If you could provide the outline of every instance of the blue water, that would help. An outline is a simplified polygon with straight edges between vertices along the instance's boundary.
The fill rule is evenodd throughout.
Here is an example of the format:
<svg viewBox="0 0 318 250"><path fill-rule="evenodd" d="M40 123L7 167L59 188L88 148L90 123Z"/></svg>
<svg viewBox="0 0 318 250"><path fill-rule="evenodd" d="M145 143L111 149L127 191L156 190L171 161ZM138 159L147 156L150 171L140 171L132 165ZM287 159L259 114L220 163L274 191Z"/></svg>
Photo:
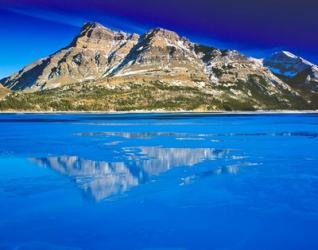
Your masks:
<svg viewBox="0 0 318 250"><path fill-rule="evenodd" d="M95 250L146 250L277 249L318 249L318 114L260 115L192 115L188 114L74 115L26 115L4 114L0 116L0 249L35 250L39 249L60 250L90 249Z"/></svg>

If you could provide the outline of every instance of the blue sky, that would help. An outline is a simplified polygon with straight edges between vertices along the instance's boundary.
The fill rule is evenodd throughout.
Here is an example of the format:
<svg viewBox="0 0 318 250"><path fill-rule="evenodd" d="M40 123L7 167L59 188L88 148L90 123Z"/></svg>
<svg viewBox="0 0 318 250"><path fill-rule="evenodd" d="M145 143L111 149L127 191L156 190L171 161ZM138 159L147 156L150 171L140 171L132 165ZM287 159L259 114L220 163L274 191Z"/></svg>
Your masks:
<svg viewBox="0 0 318 250"><path fill-rule="evenodd" d="M49 1L39 0L0 0L0 28L1 34L0 45L0 78L8 75L39 58L44 57L69 44L85 22L92 21L97 21L110 28L133 32L142 33L151 28L158 26L176 31L194 41L220 48L227 48L236 49L246 54L257 57L263 57L277 50L288 50L318 64L318 22L315 16L318 5L317 1L309 0L296 1L278 0L257 1L247 0L178 0L170 1L164 0L158 1L134 0L92 0L88 1L54 0Z"/></svg>

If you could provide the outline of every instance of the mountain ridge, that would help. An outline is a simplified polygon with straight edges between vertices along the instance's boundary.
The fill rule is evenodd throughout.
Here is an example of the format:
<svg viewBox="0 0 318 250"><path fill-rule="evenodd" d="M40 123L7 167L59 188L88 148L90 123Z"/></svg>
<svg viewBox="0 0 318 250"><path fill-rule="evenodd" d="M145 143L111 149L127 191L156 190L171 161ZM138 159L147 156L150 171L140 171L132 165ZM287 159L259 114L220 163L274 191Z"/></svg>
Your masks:
<svg viewBox="0 0 318 250"><path fill-rule="evenodd" d="M249 109L301 109L316 108L316 75L316 66L286 51L278 52L262 61L244 55L234 50L223 50L194 43L172 31L160 28L154 28L141 35L111 30L96 22L89 22L82 27L79 33L68 45L49 56L26 66L18 72L0 81L3 86L14 92L10 97L46 91L50 93L68 91L76 85L83 89L87 87L111 89L118 88L128 89L137 86L142 93L142 88L151 88L160 86L164 88L187 88L199 90L198 98L210 94L213 109L224 109L228 104L230 109L239 109L243 107ZM176 93L165 93L167 101L176 97ZM299 87L309 83L315 87L307 88ZM160 98L160 88L155 90L158 94L155 98ZM76 98L80 92L75 92L71 94ZM202 105L206 108L210 105L204 101ZM295 71L294 75L289 75L291 69ZM283 72L288 74L278 74Z"/></svg>

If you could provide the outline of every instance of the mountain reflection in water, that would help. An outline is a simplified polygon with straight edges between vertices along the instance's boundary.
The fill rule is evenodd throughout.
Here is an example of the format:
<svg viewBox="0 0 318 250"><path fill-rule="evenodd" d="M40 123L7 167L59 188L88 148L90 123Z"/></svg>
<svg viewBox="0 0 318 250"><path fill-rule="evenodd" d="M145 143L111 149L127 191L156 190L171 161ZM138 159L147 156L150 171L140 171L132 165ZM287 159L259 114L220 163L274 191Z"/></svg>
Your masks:
<svg viewBox="0 0 318 250"><path fill-rule="evenodd" d="M169 170L178 167L191 167L201 162L214 160L222 158L230 152L229 150L218 150L210 148L166 148L152 146L154 147L131 147L123 149L123 160L118 162L114 162L87 160L76 156L55 156L43 158L33 158L30 160L43 167L48 167L59 173L71 178L84 193L86 197L90 197L97 201L104 199L113 195L121 194L127 191L131 188L150 181L152 177L156 176Z"/></svg>
<svg viewBox="0 0 318 250"><path fill-rule="evenodd" d="M119 137L127 139L151 139L155 137L187 137L191 136L196 137L204 137L209 135L203 134L190 134L186 133L168 132L86 132L84 133L80 133L76 134L77 136L98 137Z"/></svg>

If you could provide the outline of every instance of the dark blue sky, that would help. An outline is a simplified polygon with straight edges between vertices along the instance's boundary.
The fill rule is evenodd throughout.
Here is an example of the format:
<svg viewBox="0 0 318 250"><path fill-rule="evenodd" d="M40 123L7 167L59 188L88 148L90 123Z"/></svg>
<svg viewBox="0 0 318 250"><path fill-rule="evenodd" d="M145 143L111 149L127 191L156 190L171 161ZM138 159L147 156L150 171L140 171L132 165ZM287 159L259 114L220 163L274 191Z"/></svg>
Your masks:
<svg viewBox="0 0 318 250"><path fill-rule="evenodd" d="M23 66L49 54L67 45L78 32L83 23L90 21L98 21L111 28L140 33L157 26L173 30L198 42L221 48L230 48L237 49L249 55L260 57L266 56L275 50L284 49L304 57L318 64L318 0L312 0L183 0L162 0L158 1L144 0L92 0L88 1L80 0L0 0L0 29L1 33L0 78L19 69Z"/></svg>

